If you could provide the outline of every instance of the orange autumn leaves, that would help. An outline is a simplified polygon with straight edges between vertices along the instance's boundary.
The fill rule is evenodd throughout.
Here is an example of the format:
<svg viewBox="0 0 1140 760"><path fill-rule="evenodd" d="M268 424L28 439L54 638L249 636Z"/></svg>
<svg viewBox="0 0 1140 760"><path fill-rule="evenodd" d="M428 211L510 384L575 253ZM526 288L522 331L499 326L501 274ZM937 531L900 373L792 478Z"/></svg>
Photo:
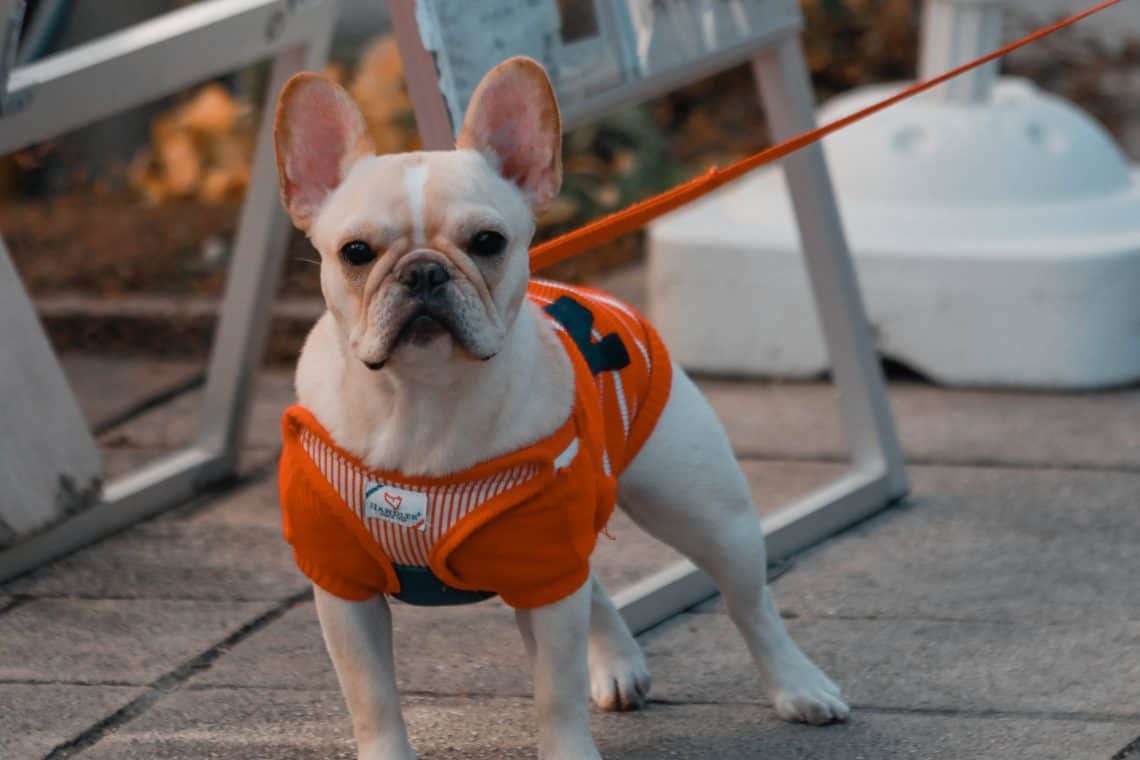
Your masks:
<svg viewBox="0 0 1140 760"><path fill-rule="evenodd" d="M131 187L149 203L158 204L168 200L193 199L210 205L240 200L249 181L257 126L256 110L250 103L235 99L224 85L212 82L197 89L182 103L158 115L151 124L151 142L136 154L127 173ZM410 151L419 147L411 103L405 87L399 55L392 38L382 38L370 47L351 76L339 65L329 65L324 74L344 85L360 105L379 152Z"/></svg>
<svg viewBox="0 0 1140 760"><path fill-rule="evenodd" d="M253 134L256 126L249 106L234 100L222 84L212 83L201 87L188 101L161 114L151 123L151 144L137 153L129 168L128 175L131 186L148 201L155 204L171 199L194 198L210 203L219 203L241 195L249 181Z"/></svg>

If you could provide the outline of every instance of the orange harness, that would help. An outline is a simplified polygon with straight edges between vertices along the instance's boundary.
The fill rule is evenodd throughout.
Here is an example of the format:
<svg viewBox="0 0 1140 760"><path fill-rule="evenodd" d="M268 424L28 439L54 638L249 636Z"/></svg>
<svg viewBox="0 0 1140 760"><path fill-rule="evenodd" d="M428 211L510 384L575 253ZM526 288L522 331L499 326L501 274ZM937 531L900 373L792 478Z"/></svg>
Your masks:
<svg viewBox="0 0 1140 760"><path fill-rule="evenodd" d="M617 478L651 434L671 391L671 364L657 333L629 307L599 292L533 280L527 294L558 330L575 372L574 410L561 428L544 440L446 477L415 477L371 470L337 445L309 411L297 405L287 410L283 420L284 447L278 475L284 528L299 567L316 585L341 598L360 600L382 593L425 604L471 601L496 593L513 607L538 607L557 601L580 587L589 575L589 556L615 505ZM440 594L407 594L413 570L432 578Z"/></svg>

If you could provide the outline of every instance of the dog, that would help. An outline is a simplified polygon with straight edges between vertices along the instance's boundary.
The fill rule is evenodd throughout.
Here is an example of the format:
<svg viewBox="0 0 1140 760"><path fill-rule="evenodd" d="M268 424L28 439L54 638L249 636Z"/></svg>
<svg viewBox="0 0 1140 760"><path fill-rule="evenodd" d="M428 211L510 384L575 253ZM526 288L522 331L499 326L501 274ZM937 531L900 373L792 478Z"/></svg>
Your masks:
<svg viewBox="0 0 1140 760"><path fill-rule="evenodd" d="M561 182L561 119L551 83L539 63L514 57L488 72L474 93L454 150L375 156L361 113L344 89L314 74L298 74L283 89L276 114L275 139L283 202L295 226L306 233L321 256L320 282L327 310L310 332L299 358L295 379L298 405L286 412L280 482L285 530L301 569L312 581L323 636L348 706L360 759L413 759L394 676L389 595L430 604L479 599L497 593L513 607L533 671L540 757L579 760L600 757L589 728L588 700L609 711L644 706L650 682L643 653L608 596L589 570L589 554L616 501L641 528L687 556L714 579L781 718L815 724L845 720L849 712L839 689L790 639L767 588L764 540L749 490L718 419L690 379L672 363L652 328L630 308L599 292L531 280L528 253L537 215L558 195Z"/></svg>

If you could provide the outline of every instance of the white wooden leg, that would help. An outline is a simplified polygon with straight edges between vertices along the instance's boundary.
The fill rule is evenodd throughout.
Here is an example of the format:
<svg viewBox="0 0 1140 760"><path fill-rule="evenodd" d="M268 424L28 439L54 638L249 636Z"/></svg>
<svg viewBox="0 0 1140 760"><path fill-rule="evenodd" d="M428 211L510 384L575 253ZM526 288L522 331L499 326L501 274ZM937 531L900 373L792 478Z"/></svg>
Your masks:
<svg viewBox="0 0 1140 760"><path fill-rule="evenodd" d="M847 245L821 146L817 144L805 148L783 160L784 173L796 213L809 276L840 396L841 410L848 442L856 469L871 468L886 472L889 497L896 498L905 494L907 486L901 454L853 263ZM815 127L814 99L799 39L792 37L756 56L752 66L774 141L782 141Z"/></svg>

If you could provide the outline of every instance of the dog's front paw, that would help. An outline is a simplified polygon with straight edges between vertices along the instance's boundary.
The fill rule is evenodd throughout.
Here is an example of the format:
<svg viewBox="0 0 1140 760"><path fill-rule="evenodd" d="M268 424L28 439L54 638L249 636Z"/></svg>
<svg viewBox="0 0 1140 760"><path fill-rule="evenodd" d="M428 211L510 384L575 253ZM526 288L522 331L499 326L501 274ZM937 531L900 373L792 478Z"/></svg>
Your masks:
<svg viewBox="0 0 1140 760"><path fill-rule="evenodd" d="M780 664L776 672L771 673L771 696L776 713L785 720L819 725L846 720L850 711L842 697L840 688L813 663L797 651L795 656Z"/></svg>
<svg viewBox="0 0 1140 760"><path fill-rule="evenodd" d="M644 707L650 687L650 677L644 656L635 641L630 637L627 645L619 648L612 646L613 641L604 643L592 641L589 656L589 665L591 696L594 702L600 709L608 711L631 711Z"/></svg>
<svg viewBox="0 0 1140 760"><path fill-rule="evenodd" d="M561 737L549 743L540 745L538 756L540 760L601 760L601 756L591 738L587 735Z"/></svg>
<svg viewBox="0 0 1140 760"><path fill-rule="evenodd" d="M416 754L406 741L389 741L380 740L366 744L360 745L358 749L358 760L416 760Z"/></svg>

